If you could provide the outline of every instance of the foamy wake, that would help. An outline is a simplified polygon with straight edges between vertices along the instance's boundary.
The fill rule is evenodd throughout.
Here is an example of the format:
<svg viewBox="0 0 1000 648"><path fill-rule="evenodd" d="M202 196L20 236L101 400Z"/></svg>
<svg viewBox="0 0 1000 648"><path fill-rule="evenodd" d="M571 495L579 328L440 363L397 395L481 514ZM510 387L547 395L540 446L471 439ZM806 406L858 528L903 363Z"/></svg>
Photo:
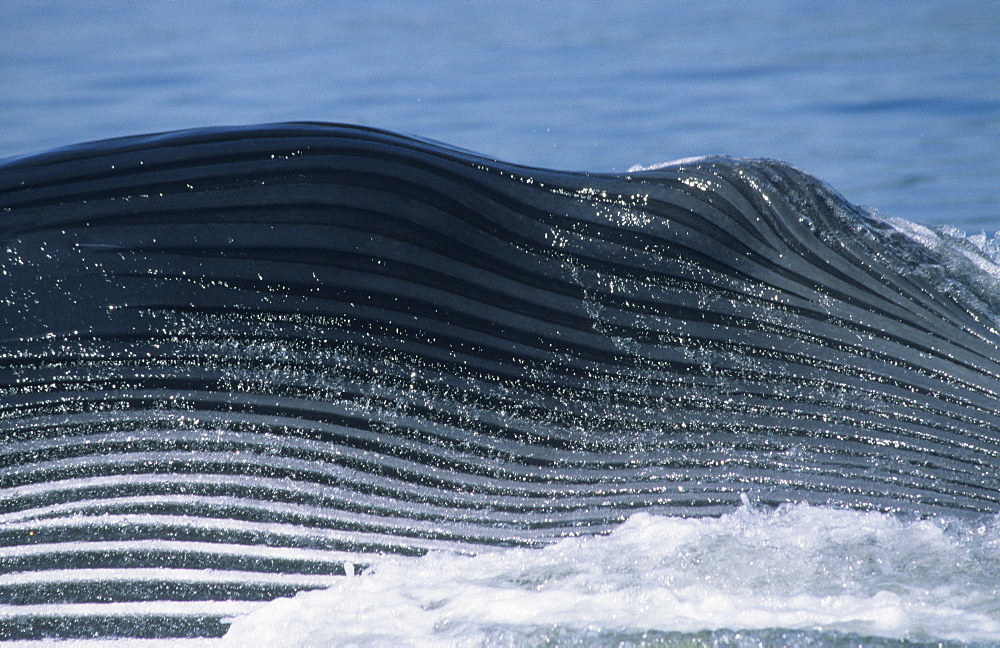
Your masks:
<svg viewBox="0 0 1000 648"><path fill-rule="evenodd" d="M221 644L229 646L395 645L440 646L497 644L511 637L633 636L637 633L691 633L724 629L749 631L776 628L909 640L1000 641L1000 528L994 520L979 526L937 519L904 521L889 515L793 505L769 513L746 507L719 519L679 519L637 514L608 536L570 539L540 550L511 549L469 557L436 552L421 558L384 558L367 574L342 580L330 588L275 601L235 621Z"/></svg>

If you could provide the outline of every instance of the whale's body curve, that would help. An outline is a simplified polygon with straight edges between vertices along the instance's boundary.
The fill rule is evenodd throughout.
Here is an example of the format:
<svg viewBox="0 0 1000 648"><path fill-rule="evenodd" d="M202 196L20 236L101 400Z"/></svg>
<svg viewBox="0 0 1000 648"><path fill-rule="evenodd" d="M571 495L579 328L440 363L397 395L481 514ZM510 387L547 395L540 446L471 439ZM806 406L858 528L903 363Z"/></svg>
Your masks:
<svg viewBox="0 0 1000 648"><path fill-rule="evenodd" d="M216 635L225 630L225 619L275 597L323 586L375 553L540 545L571 534L603 532L639 510L675 515L719 515L746 499L769 504L793 501L920 513L984 514L1000 511L998 333L994 315L933 279L934 256L801 172L775 161L704 158L626 174L579 174L520 167L377 130L322 124L203 130L105 141L0 163L0 582L0 626L8 637Z"/></svg>

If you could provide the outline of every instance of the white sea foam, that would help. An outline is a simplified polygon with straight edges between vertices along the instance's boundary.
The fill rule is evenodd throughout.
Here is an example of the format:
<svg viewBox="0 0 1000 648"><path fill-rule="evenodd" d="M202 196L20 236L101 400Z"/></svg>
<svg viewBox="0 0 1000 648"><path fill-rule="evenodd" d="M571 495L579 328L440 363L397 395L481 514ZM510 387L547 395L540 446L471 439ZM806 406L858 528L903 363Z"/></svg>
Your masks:
<svg viewBox="0 0 1000 648"><path fill-rule="evenodd" d="M436 552L421 558L384 558L365 574L341 580L328 589L302 593L291 599L279 599L235 620L221 646L403 645L420 646L591 644L663 645L670 634L728 630L757 632L777 628L799 633L799 643L839 643L837 638L866 637L915 641L1000 642L1000 525L994 519L978 524L939 519L905 521L882 513L837 510L800 504L765 512L746 507L719 519L680 519L637 514L608 536L573 538L540 550L508 549L468 557ZM686 644L721 643L703 635L688 634Z"/></svg>
<svg viewBox="0 0 1000 648"><path fill-rule="evenodd" d="M889 227L880 243L891 249L897 260L907 260L908 265L896 268L903 274L920 278L929 283L940 294L953 296L958 303L973 307L977 312L991 316L994 328L1000 331L1000 233L988 238L983 232L971 235L953 226L928 227L899 218L885 217L876 210L869 208L869 215ZM904 250L897 250L892 241L893 233L916 243L930 253L926 258L912 255Z"/></svg>
<svg viewBox="0 0 1000 648"><path fill-rule="evenodd" d="M950 252L952 256L960 256L980 270L996 279L1000 279L1000 234L989 239L984 232L970 235L961 229L950 226L929 227L898 218L884 218L883 220L896 230L930 250L937 252Z"/></svg>
<svg viewBox="0 0 1000 648"><path fill-rule="evenodd" d="M712 156L693 156L647 165L636 164L627 169L627 172L631 173L645 171L651 171L676 166L696 164L709 160Z"/></svg>

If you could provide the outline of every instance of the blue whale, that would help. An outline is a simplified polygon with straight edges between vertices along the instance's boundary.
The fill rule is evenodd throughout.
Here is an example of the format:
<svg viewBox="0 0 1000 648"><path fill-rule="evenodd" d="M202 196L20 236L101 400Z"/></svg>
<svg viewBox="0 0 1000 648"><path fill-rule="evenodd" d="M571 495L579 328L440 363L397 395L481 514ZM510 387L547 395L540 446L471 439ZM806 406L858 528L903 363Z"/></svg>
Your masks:
<svg viewBox="0 0 1000 648"><path fill-rule="evenodd" d="M1000 331L990 291L949 269L945 259L801 171L774 160L699 158L623 174L568 173L519 166L384 131L343 125L301 123L188 131L101 141L0 163L0 638L213 636L225 632L226 620L271 599L326 585L379 554L544 545L562 537L606 532L637 511L686 516L719 516L747 500L770 506L792 501L921 515L988 515L1000 511Z"/></svg>

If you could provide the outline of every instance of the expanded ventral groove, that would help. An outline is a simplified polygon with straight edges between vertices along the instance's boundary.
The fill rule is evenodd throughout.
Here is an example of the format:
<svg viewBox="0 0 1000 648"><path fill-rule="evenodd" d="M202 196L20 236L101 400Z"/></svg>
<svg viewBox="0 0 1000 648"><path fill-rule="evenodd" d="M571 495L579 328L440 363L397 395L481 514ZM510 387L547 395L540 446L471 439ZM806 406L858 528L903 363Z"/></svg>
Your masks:
<svg viewBox="0 0 1000 648"><path fill-rule="evenodd" d="M955 272L946 249L930 250L799 170L772 160L702 158L624 174L568 173L513 165L374 129L325 124L281 124L160 134L84 144L0 164L0 637L219 636L230 618L263 601L318 587L387 553L418 555L434 550L474 553L496 546L540 546L566 536L606 532L637 511L689 516L720 515L748 500L769 506L793 501L915 514L982 515L1000 512L1000 346L989 280Z"/></svg>

